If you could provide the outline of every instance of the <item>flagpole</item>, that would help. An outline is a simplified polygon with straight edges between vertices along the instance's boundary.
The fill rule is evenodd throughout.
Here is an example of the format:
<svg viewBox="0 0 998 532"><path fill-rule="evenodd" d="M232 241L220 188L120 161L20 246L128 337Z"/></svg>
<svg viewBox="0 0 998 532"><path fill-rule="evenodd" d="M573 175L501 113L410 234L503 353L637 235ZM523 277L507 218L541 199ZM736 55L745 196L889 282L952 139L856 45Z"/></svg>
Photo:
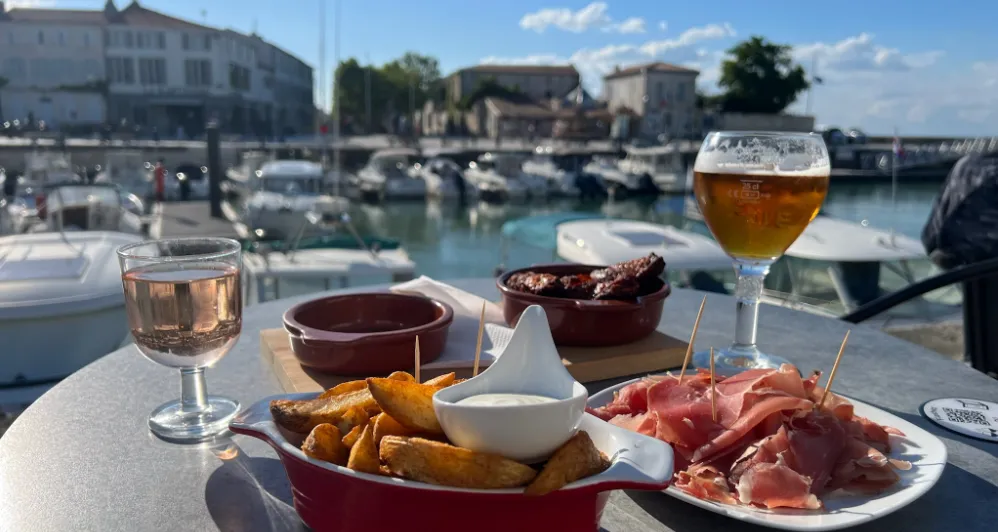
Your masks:
<svg viewBox="0 0 998 532"><path fill-rule="evenodd" d="M895 246L895 232L893 224L897 216L896 204L897 182L897 168L899 161L901 146L897 128L895 126L894 131L894 137L892 149L892 175L891 198L892 213L891 236L891 244Z"/></svg>
<svg viewBox="0 0 998 532"><path fill-rule="evenodd" d="M342 177L341 158L340 135L341 109L340 111L340 88L338 84L338 69L340 65L340 39L341 17L341 2L336 0L334 7L335 11L334 34L334 59L336 66L334 71L333 90L333 104L335 112L333 126L333 147L334 169L336 179L334 183L334 194L339 197Z"/></svg>

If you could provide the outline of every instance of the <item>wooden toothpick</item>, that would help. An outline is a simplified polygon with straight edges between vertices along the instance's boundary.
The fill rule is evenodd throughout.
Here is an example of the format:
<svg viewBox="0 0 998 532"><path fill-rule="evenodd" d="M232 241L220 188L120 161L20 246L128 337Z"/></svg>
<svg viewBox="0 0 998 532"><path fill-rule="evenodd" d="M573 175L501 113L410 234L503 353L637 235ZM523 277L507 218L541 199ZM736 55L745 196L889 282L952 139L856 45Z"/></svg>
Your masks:
<svg viewBox="0 0 998 532"><path fill-rule="evenodd" d="M478 376L480 357L482 347L486 304L483 300L478 332L477 343L473 366L473 370L472 377Z"/></svg>
<svg viewBox="0 0 998 532"><path fill-rule="evenodd" d="M707 296L705 295L703 299L694 324L687 350L679 377L679 384L682 384L685 372L686 371L694 348L695 340L700 322L705 306Z"/></svg>
<svg viewBox="0 0 998 532"><path fill-rule="evenodd" d="M827 396L828 396L847 343L851 330L848 329L844 337L827 382L821 397L816 407L820 409L823 405Z"/></svg>
<svg viewBox="0 0 998 532"><path fill-rule="evenodd" d="M420 359L420 352L419 337L417 334L415 341L415 362L414 375L416 383L421 383L420 366L421 366Z"/></svg>
<svg viewBox="0 0 998 532"><path fill-rule="evenodd" d="M716 423L717 421L716 399L715 384L715 374L714 351L712 346L710 349L710 374L711 396L711 401L712 421Z"/></svg>

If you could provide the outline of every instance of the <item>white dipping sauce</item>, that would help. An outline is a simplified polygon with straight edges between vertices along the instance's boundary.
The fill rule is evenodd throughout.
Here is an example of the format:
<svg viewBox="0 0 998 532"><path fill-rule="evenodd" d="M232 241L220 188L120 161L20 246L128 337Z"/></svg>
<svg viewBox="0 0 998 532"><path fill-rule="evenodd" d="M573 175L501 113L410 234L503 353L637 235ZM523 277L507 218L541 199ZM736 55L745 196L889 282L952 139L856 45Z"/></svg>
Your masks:
<svg viewBox="0 0 998 532"><path fill-rule="evenodd" d="M503 393L487 393L468 397L461 400L456 403L461 405L482 406L521 406L548 403L557 401L555 399L544 396L529 394Z"/></svg>

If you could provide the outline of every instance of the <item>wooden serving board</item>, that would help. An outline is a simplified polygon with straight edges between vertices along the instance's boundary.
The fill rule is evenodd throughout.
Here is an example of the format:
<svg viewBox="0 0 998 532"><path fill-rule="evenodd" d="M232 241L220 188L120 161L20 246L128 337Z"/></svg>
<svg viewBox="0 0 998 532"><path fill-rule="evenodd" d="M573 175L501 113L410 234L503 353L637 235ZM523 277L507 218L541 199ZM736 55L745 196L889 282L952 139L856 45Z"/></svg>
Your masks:
<svg viewBox="0 0 998 532"><path fill-rule="evenodd" d="M656 331L647 338L627 345L607 348L560 347L559 351L567 368L574 378L583 383L633 375L643 374L681 367L688 343ZM261 354L266 364L272 368L283 389L289 393L315 392L322 391L343 382L358 379L358 377L340 376L319 372L300 365L292 352L286 331L282 329L261 330ZM451 370L430 370L423 367L420 377L424 380ZM471 368L455 371L461 379L470 377Z"/></svg>

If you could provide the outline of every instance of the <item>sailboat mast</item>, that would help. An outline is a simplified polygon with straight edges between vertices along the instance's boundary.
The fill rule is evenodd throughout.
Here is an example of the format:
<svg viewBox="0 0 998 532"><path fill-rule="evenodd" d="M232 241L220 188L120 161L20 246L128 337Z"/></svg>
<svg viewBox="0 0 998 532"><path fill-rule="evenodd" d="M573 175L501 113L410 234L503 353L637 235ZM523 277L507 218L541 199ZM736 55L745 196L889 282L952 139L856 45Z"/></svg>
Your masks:
<svg viewBox="0 0 998 532"><path fill-rule="evenodd" d="M339 197L340 189L340 182L342 178L341 171L340 144L340 107L339 100L340 92L338 84L338 69L340 62L340 37L341 15L341 4L340 0L336 0L334 6L335 6L334 39L334 59L336 67L334 71L333 90L333 102L334 112L333 135L334 165L334 170L336 178L334 185L335 195Z"/></svg>

